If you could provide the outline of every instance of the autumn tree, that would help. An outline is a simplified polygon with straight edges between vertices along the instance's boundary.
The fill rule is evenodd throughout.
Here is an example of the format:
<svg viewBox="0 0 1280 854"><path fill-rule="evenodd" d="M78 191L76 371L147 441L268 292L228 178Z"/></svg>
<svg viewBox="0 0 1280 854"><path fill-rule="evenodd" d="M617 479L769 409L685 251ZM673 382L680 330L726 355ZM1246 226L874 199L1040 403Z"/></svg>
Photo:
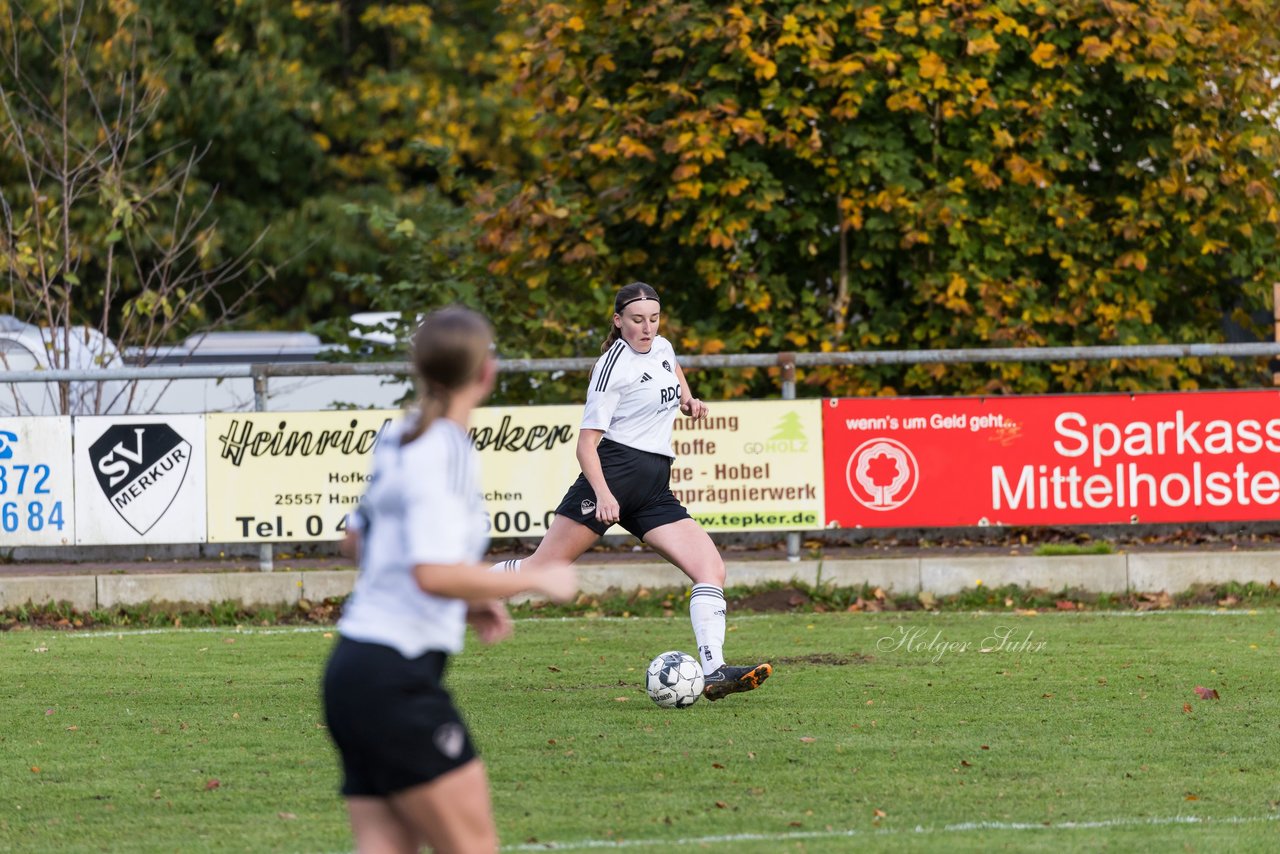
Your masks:
<svg viewBox="0 0 1280 854"><path fill-rule="evenodd" d="M124 2L104 11L94 3L41 1L7 5L0 15L0 131L4 154L0 159L0 269L6 286L0 309L42 329L48 364L56 368L120 365L118 347L135 349L144 361L156 346L187 334L215 328L236 312L238 299L228 299L223 290L233 282L240 299L262 281L252 275L245 252L215 260L210 254L218 239L216 222L210 214L212 196L191 180L202 152L194 143L154 146L149 139L164 92L163 80L148 71L159 63L150 52L146 24ZM62 412L128 409L132 401L133 383L104 400L102 384L93 395L72 401L64 384L58 404Z"/></svg>
<svg viewBox="0 0 1280 854"><path fill-rule="evenodd" d="M520 59L521 87L542 109L543 175L524 182L482 214L494 274L595 305L601 293L634 278L659 285L681 350L694 352L1125 344L1216 341L1226 318L1245 324L1266 305L1280 269L1275 78L1280 71L1280 6L1265 0L1016 0L859 0L847 3L626 0L545 3L509 0L503 8L530 21ZM811 391L839 394L1187 388L1255 382L1258 365L1197 362L830 369L809 372ZM725 394L754 388L724 379Z"/></svg>
<svg viewBox="0 0 1280 854"><path fill-rule="evenodd" d="M206 215L219 226L203 247L205 263L219 264L245 256L272 274L272 286L247 296L241 322L261 328L295 327L370 305L370 295L333 276L385 276L398 247L370 223L375 208L428 229L442 199L463 210L475 181L496 173L519 174L533 162L526 143L534 106L513 96L511 55L518 43L518 19L497 14L497 0L452 0L446 3L298 2L285 4L253 0L126 0L110 4L78 4L57 0L25 0L6 6L10 29L4 49L21 61L5 71L22 77L40 97L47 97L54 63L48 60L59 12L77 8L83 78L100 89L118 83L127 47L135 95L144 100L146 122L134 126L131 153L137 159L197 151L185 181L187 197L212 200ZM27 192L17 150L6 146L0 167L0 193L13 200ZM240 281L226 283L220 292L230 302L246 296ZM32 113L19 111L10 120L25 128ZM16 77L3 85L15 91Z"/></svg>
<svg viewBox="0 0 1280 854"><path fill-rule="evenodd" d="M510 55L518 42L507 18L496 13L497 0L454 0L438 3L229 0L151 0L158 39L173 57L164 73L172 85L163 109L164 133L207 142L210 149L197 170L200 182L220 189L215 211L227 226L224 247L241 249L266 230L258 257L278 271L273 289L258 300L252 318L258 325L298 325L368 307L381 295L360 285L387 278L401 244L373 223L407 221L432 234L444 201L462 210L474 183L498 172L519 174L530 161L521 129L532 119L533 107L514 99ZM433 300L431 285L425 281L417 302ZM457 234L440 234L446 243Z"/></svg>
<svg viewBox="0 0 1280 854"><path fill-rule="evenodd" d="M298 78L286 112L306 114L313 138L298 145L300 151L314 151L317 176L307 186L301 221L285 212L271 234L326 235L306 256L306 307L313 318L335 303L399 314L393 329L403 341L422 312L456 301L483 310L493 322L507 357L582 356L604 338L612 299L586 290L553 292L504 273L482 247L487 228L477 215L505 203L528 176L542 174L544 141L535 131L542 118L534 100L518 92L519 52L528 22L517 9L502 13L495 0L441 4L369 4L363 7L316 3L293 3L292 19L279 24L294 36L265 47L246 35L243 21L227 28L221 38L255 46L253 64L274 68L273 79ZM505 375L495 399L521 401L562 400L581 380ZM399 358L403 347L383 348L349 337L345 318L335 314L313 327L365 358Z"/></svg>

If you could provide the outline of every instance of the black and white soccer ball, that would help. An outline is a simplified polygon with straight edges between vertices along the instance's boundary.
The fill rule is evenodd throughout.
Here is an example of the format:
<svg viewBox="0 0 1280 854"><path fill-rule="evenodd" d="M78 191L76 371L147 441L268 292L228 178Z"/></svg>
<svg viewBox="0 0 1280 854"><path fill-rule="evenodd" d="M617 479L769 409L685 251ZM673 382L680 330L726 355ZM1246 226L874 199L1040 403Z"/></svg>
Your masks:
<svg viewBox="0 0 1280 854"><path fill-rule="evenodd" d="M646 686L649 697L659 706L665 708L685 708L691 706L701 696L704 685L704 679L702 669L698 661L688 654L680 651L668 651L659 655L652 660L647 669Z"/></svg>

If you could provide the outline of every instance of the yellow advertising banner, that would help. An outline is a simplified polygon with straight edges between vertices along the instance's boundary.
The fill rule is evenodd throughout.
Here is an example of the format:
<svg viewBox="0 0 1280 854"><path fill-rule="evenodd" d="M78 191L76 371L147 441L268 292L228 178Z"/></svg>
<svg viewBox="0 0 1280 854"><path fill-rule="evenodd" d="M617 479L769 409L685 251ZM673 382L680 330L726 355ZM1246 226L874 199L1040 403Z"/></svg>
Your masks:
<svg viewBox="0 0 1280 854"><path fill-rule="evenodd" d="M677 416L672 444L676 455L670 485L675 496L708 532L815 530L824 527L824 507L821 400L779 400L709 403L709 417L695 421Z"/></svg>
<svg viewBox="0 0 1280 854"><path fill-rule="evenodd" d="M279 542L333 540L343 537L346 514L359 503L367 485L371 455L384 424L404 414L398 410L362 410L358 411L208 414L208 520L210 542ZM549 525L560 498L579 472L575 451L581 406L487 407L473 412L470 434L482 460L483 486L493 537L540 536Z"/></svg>
<svg viewBox="0 0 1280 854"><path fill-rule="evenodd" d="M470 430L473 445L479 453L482 466L482 487L489 516L491 537L541 537L550 526L556 507L580 472L576 457L576 445L583 408L579 405L487 407L474 411Z"/></svg>
<svg viewBox="0 0 1280 854"><path fill-rule="evenodd" d="M333 540L342 538L346 514L358 503L366 488L372 450L384 425L402 414L397 410L354 410L346 411L207 414L206 419L208 542L268 542Z"/></svg>
<svg viewBox="0 0 1280 854"><path fill-rule="evenodd" d="M403 414L395 409L330 412L244 413L206 415L209 542L276 542L334 540L342 537L346 513L357 505L367 485L370 455L386 422ZM713 402L709 418L695 422L681 416L676 421L671 489L708 531L781 531L821 529L824 518L820 401ZM482 462L482 485L492 537L540 537L550 525L559 502L579 473L575 451L582 410L580 405L484 407L473 412L470 434Z"/></svg>

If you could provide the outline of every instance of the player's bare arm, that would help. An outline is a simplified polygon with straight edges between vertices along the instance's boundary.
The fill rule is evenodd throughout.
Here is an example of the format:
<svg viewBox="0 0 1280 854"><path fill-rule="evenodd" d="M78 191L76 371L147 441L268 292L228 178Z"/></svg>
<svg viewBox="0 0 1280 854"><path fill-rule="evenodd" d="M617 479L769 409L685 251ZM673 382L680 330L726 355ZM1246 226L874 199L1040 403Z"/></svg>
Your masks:
<svg viewBox="0 0 1280 854"><path fill-rule="evenodd" d="M674 365L674 372L681 389L680 411L695 420L706 416L709 411L709 407L699 399L692 396L687 379L680 365L677 361Z"/></svg>

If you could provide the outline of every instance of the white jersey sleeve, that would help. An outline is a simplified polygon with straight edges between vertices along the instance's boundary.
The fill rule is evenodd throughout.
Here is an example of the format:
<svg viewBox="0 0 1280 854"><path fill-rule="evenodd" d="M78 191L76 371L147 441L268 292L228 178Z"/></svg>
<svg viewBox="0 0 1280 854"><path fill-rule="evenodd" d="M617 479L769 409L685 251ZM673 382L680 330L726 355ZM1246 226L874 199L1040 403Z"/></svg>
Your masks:
<svg viewBox="0 0 1280 854"><path fill-rule="evenodd" d="M590 381L581 429L598 430L604 432L608 430L621 401L626 382L627 366L630 360L626 358L629 348L620 338L614 342L595 364Z"/></svg>

